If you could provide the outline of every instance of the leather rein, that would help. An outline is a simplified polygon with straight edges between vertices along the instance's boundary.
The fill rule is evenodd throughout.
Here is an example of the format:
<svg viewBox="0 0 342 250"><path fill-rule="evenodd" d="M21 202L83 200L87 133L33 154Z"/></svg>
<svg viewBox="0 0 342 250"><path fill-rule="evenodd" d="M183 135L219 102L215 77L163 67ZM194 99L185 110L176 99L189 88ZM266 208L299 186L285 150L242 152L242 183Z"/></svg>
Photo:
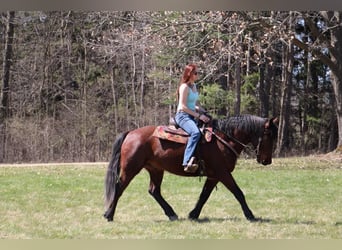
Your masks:
<svg viewBox="0 0 342 250"><path fill-rule="evenodd" d="M209 132L217 138L221 143L227 147L234 153L237 158L239 157L239 155L235 149L229 143L223 139L213 131L207 130ZM248 147L247 146L247 145L243 143L234 137L232 136L230 136L225 133L221 131L221 132L233 141L238 144L239 144L244 148ZM259 153L259 148L262 140L260 135L258 142L258 144L256 148L257 152L257 156ZM264 130L264 134L266 133Z"/></svg>
<svg viewBox="0 0 342 250"><path fill-rule="evenodd" d="M234 153L237 158L239 157L239 155L235 149L226 141L223 139L213 131L207 130L209 132L217 138L221 143L227 147ZM224 133L226 136L230 138L235 142L239 144L244 147L246 147L246 145L239 141L235 138L229 136Z"/></svg>

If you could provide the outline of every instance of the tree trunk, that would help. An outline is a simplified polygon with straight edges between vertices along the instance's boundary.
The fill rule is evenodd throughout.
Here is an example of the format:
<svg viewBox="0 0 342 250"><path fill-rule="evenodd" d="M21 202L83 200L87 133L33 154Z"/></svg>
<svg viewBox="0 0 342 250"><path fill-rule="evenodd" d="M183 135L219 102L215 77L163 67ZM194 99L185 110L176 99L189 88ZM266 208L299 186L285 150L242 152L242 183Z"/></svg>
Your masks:
<svg viewBox="0 0 342 250"><path fill-rule="evenodd" d="M0 162L3 162L6 157L6 119L10 116L9 101L9 93L10 71L12 59L12 47L14 31L14 25L13 21L15 16L15 12L10 10L7 14L7 19L5 43L4 59L3 64L3 70L2 93L0 111L0 149L1 147L0 156Z"/></svg>
<svg viewBox="0 0 342 250"><path fill-rule="evenodd" d="M330 50L331 61L336 66L331 68L331 76L333 89L334 91L336 107L336 112L338 128L338 138L337 150L342 152L342 65L340 61L342 57L342 28L340 24L336 27L330 29L331 39L331 44L332 48ZM337 11L332 14L338 19L337 21L339 24L342 20L342 13Z"/></svg>
<svg viewBox="0 0 342 250"><path fill-rule="evenodd" d="M83 45L84 58L83 67L83 82L82 95L81 110L81 144L82 142L80 158L83 159L81 160L87 159L87 141L88 121L88 115L87 111L88 99L87 97L88 93L88 84L87 79L88 69L87 52L88 54L86 41L84 38Z"/></svg>
<svg viewBox="0 0 342 250"><path fill-rule="evenodd" d="M278 136L276 156L284 156L285 150L289 148L289 124L290 106L292 86L292 80L293 58L293 47L290 41L288 45L284 47L283 64L283 70L282 77L283 85L281 93L281 97L279 127Z"/></svg>
<svg viewBox="0 0 342 250"><path fill-rule="evenodd" d="M0 122L4 122L4 121L9 115L9 87L10 75L10 71L12 60L12 47L14 31L14 26L13 22L15 14L15 12L10 10L7 14L8 17L7 22L6 30L5 45L4 57L3 66L3 76L2 97L1 104L2 104L0 112Z"/></svg>
<svg viewBox="0 0 342 250"><path fill-rule="evenodd" d="M310 57L308 53L309 52L305 52L306 60L306 80L303 87L303 105L301 124L301 147L306 153L306 143L308 138L307 137L308 124L307 123L307 116L308 102L307 104L308 96L308 89L310 82L311 74Z"/></svg>
<svg viewBox="0 0 342 250"><path fill-rule="evenodd" d="M131 92L132 102L134 109L133 120L130 121L133 121L135 123L135 127L139 127L140 121L136 118L138 118L138 109L136 100L135 85L137 71L136 68L136 43L135 39L134 32L132 32L131 39L132 46L131 55L132 64L131 65ZM134 30L134 22L130 25L132 25L132 30Z"/></svg>
<svg viewBox="0 0 342 250"><path fill-rule="evenodd" d="M170 66L169 69L169 75L168 88L168 92L171 97L172 95L172 78L173 74L172 70L172 66ZM176 111L172 109L173 105L171 104L169 104L169 117L172 117L175 112ZM158 111L158 105L156 101L156 103L155 110L156 114L158 114L157 109ZM155 92L155 96L154 94L156 100L157 100L157 92ZM177 104L178 103L174 104L177 105Z"/></svg>
<svg viewBox="0 0 342 250"><path fill-rule="evenodd" d="M114 121L114 132L116 136L118 133L118 121L117 100L116 96L117 96L115 85L115 77L116 79L115 72L115 66L113 65L111 69L111 85L113 101Z"/></svg>
<svg viewBox="0 0 342 250"><path fill-rule="evenodd" d="M268 96L269 90L267 89L267 85L268 85L265 79L265 74L266 64L267 63L263 62L259 65L259 93L260 111L260 116L263 117L268 117L269 107L269 94Z"/></svg>
<svg viewBox="0 0 342 250"><path fill-rule="evenodd" d="M240 58L236 58L235 65L235 98L234 111L234 115L238 115L240 114L241 100L241 63Z"/></svg>
<svg viewBox="0 0 342 250"><path fill-rule="evenodd" d="M329 50L330 58L321 52L323 50L314 49L295 38L292 39L295 45L304 50L312 50L312 53L320 59L324 63L330 68L331 72L331 80L334 92L335 101L336 107L336 116L338 128L338 141L336 149L342 153L342 65L340 61L342 57L342 27L340 24L342 20L342 12L336 11L321 11L320 13L325 20L327 27L333 27L329 29L330 33L330 43ZM317 29L312 20L308 16L305 20L310 28L311 32L315 38L324 37ZM322 42L323 47L324 42Z"/></svg>
<svg viewBox="0 0 342 250"><path fill-rule="evenodd" d="M155 101L153 107L153 118L152 123L155 124L157 123L158 119L157 119L159 114L158 113L158 103L159 102ZM157 78L154 74L153 79L153 99L156 100L157 100L157 95L158 91L157 90L158 86L157 82ZM157 68L155 63L153 63L153 72L156 72ZM169 105L169 115L171 115L171 105ZM170 84L169 85L170 87Z"/></svg>
<svg viewBox="0 0 342 250"><path fill-rule="evenodd" d="M141 68L141 77L140 96L140 105L139 120L141 125L145 125L146 124L145 120L150 118L148 117L146 117L144 113L145 113L144 108L144 104L145 86L145 45L143 42L142 46L141 57L142 55Z"/></svg>
<svg viewBox="0 0 342 250"><path fill-rule="evenodd" d="M337 148L336 146L337 151L342 152L342 69L340 63L338 67L339 69L337 75L335 74L337 73L332 72L332 82L335 95L336 109L336 113L338 128L338 138ZM342 59L342 55L341 53L341 57Z"/></svg>

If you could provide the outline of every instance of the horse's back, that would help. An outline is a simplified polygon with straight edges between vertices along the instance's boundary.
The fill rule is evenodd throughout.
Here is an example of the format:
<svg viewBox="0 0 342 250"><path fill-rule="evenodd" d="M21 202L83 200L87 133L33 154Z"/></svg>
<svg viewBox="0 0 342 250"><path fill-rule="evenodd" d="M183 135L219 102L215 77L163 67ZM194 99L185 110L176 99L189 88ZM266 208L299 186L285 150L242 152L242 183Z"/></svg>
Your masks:
<svg viewBox="0 0 342 250"><path fill-rule="evenodd" d="M150 140L156 127L157 126L145 126L129 131L129 132L123 144L123 148L128 147L132 149L133 146L133 148L142 146L147 144Z"/></svg>
<svg viewBox="0 0 342 250"><path fill-rule="evenodd" d="M163 169L167 171L179 174L178 172L182 172L181 166L181 162L184 151L185 145L183 144L167 140L161 139L154 135L154 132L158 126L145 126L140 128L135 129L129 132L123 144L121 149L121 153L126 163L133 162L137 165L148 167L148 166L156 168Z"/></svg>

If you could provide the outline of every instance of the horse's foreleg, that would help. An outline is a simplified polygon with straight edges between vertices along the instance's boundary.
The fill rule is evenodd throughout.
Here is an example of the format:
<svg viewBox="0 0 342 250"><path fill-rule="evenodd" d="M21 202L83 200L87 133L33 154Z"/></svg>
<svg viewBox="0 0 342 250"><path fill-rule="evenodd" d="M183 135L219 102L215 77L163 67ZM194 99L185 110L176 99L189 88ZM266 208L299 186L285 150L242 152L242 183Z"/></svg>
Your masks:
<svg viewBox="0 0 342 250"><path fill-rule="evenodd" d="M153 169L148 169L148 171L150 175L150 183L149 188L148 190L150 195L156 200L163 210L165 214L166 215L167 215L170 221L173 221L178 219L178 217L171 206L167 203L165 199L162 197L160 187L162 182L164 171L160 171Z"/></svg>
<svg viewBox="0 0 342 250"><path fill-rule="evenodd" d="M250 221L255 221L256 219L252 212L249 208L246 202L245 197L242 191L237 184L231 174L227 174L225 175L224 175L221 181L233 194L240 204L244 214L246 218Z"/></svg>
<svg viewBox="0 0 342 250"><path fill-rule="evenodd" d="M216 185L218 182L217 180L209 179L207 178L202 190L202 191L194 209L189 213L189 219L194 219L192 220L198 219L199 216L204 205L208 199L213 189Z"/></svg>

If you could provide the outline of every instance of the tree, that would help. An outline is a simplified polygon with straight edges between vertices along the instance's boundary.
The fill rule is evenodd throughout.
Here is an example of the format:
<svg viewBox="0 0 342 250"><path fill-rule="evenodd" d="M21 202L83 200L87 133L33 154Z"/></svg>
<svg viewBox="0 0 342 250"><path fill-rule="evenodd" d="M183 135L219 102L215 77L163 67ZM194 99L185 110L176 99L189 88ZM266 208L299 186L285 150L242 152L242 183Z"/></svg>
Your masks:
<svg viewBox="0 0 342 250"><path fill-rule="evenodd" d="M293 46L291 40L288 44L283 46L283 59L282 82L280 104L280 114L278 135L277 148L276 155L280 156L285 149L289 149L290 143L289 137L291 104L292 81L293 61Z"/></svg>
<svg viewBox="0 0 342 250"><path fill-rule="evenodd" d="M12 56L13 50L12 48L14 32L14 23L15 11L7 11L7 19L5 39L5 45L3 65L3 72L2 91L0 111L0 143L1 147L0 158L0 162L2 162L5 155L6 149L6 119L10 116L10 111L9 107L10 105L9 101L10 81L10 73L12 61Z"/></svg>
<svg viewBox="0 0 342 250"><path fill-rule="evenodd" d="M337 110L342 104L336 97L340 91L332 74L338 75L340 55L333 50L341 50L337 41L340 21L339 13L321 12L253 11L162 11L158 12L138 11L17 11L15 15L15 36L13 40L12 60L5 60L5 54L1 62L4 68L6 62L10 62L10 81L6 80L5 71L1 75L1 103L8 103L3 98L5 82L9 84L10 90L6 134L2 133L1 143L6 142L6 156L3 160L8 162L21 161L84 161L107 160L113 139L117 133L146 125L166 124L176 108L176 90L184 65L194 61L199 65L200 76L198 85L203 102L214 116L221 117L242 113L250 113L267 117L281 115L280 138L283 156L289 149L304 154L309 150L324 151L337 145ZM6 31L2 24L1 28L2 38L1 49L5 53ZM3 24L7 24L7 13L2 13ZM299 36L297 30L303 27L307 30ZM328 61L329 68L318 61ZM303 134L307 140L298 144Z"/></svg>
<svg viewBox="0 0 342 250"><path fill-rule="evenodd" d="M300 48L309 52L318 58L330 68L330 72L331 80L334 92L335 106L338 128L338 137L337 150L342 152L342 64L341 60L342 56L342 28L341 24L342 20L342 12L336 11L322 11L318 13L304 13L303 17L310 30L313 41L310 43L305 43L293 36L293 43Z"/></svg>

